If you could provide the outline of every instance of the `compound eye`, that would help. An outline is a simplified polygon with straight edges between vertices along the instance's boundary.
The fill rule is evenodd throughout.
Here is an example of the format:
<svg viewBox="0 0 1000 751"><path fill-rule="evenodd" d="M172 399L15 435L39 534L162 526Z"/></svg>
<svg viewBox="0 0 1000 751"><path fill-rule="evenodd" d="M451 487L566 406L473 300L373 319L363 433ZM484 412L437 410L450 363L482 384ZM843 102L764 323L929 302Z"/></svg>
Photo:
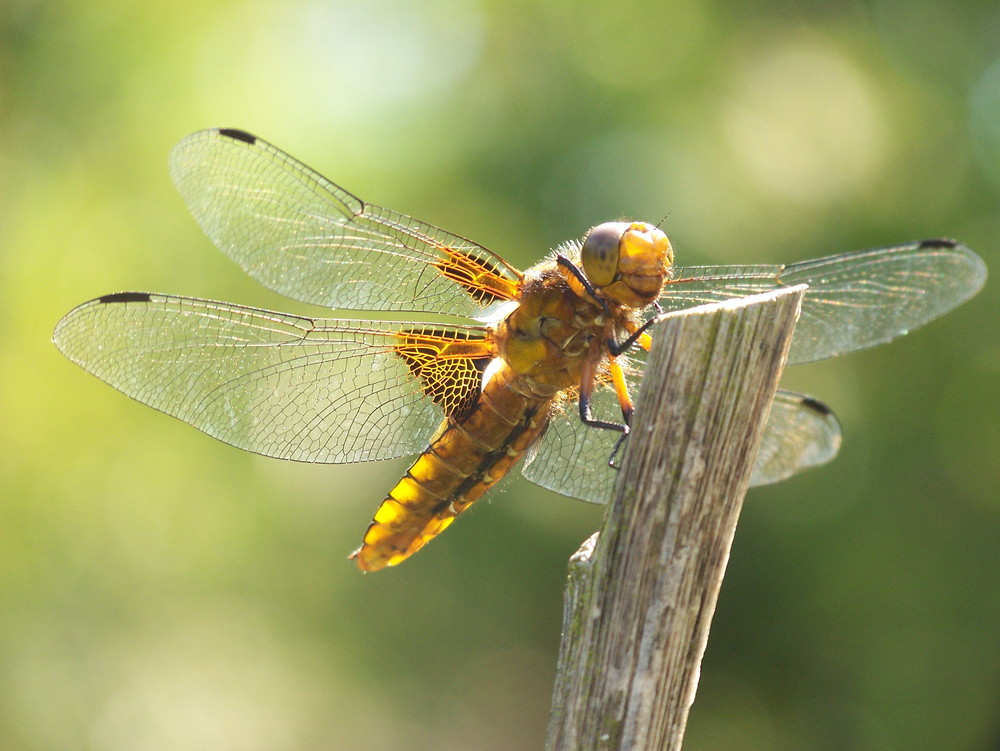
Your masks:
<svg viewBox="0 0 1000 751"><path fill-rule="evenodd" d="M624 222L606 222L592 228L584 239L581 251L581 263L586 276L597 287L611 284L617 275L621 240L630 225Z"/></svg>

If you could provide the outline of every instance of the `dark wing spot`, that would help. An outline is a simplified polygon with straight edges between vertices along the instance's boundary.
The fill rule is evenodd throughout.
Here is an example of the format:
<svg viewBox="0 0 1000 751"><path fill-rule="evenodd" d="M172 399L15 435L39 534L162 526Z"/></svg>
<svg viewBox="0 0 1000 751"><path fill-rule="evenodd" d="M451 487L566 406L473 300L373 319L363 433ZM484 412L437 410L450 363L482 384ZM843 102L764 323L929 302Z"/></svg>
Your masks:
<svg viewBox="0 0 1000 751"><path fill-rule="evenodd" d="M831 408L824 403L811 397L806 396L801 399L801 404L805 407L825 416L833 414Z"/></svg>
<svg viewBox="0 0 1000 751"><path fill-rule="evenodd" d="M218 131L220 136L227 137L244 142L251 145L255 144L257 138L243 130L228 128L222 128Z"/></svg>
<svg viewBox="0 0 1000 751"><path fill-rule="evenodd" d="M97 299L99 303L117 303L140 302L145 303L150 301L151 297L149 293L135 292L123 292L105 295Z"/></svg>
<svg viewBox="0 0 1000 751"><path fill-rule="evenodd" d="M951 248L955 248L958 244L955 240L943 239L931 239L920 242L918 247L922 249Z"/></svg>

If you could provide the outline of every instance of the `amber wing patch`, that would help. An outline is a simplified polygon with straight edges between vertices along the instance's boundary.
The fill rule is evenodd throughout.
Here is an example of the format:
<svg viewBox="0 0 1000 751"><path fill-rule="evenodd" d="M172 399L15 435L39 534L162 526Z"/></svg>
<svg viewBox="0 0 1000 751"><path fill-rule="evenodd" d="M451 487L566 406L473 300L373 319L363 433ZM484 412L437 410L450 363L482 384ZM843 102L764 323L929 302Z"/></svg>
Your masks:
<svg viewBox="0 0 1000 751"><path fill-rule="evenodd" d="M506 301L516 299L519 294L519 281L514 281L502 275L498 267L485 258L479 258L451 247L441 246L440 250L445 256L434 263L444 276L460 285L477 303L486 306L498 301Z"/></svg>
<svg viewBox="0 0 1000 751"><path fill-rule="evenodd" d="M421 382L423 392L443 408L447 415L459 421L463 420L471 411L479 397L482 375L488 363L496 355L493 340L479 332L467 334L453 330L441 330L430 327L399 332L396 336L400 342L394 346L394 351L407 365L412 375Z"/></svg>

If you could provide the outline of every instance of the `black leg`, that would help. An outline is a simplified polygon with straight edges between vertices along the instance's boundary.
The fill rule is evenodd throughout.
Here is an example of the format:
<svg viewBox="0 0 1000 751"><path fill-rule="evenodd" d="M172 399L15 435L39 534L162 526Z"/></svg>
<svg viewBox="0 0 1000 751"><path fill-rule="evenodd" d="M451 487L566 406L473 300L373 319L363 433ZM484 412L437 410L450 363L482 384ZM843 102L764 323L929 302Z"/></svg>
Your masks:
<svg viewBox="0 0 1000 751"><path fill-rule="evenodd" d="M617 431L622 434L616 441L608 460L608 466L616 470L621 469L616 462L617 457L629 434L632 410L623 411L624 423L620 424L594 419L591 412L591 403L590 396L581 394L579 401L579 408L581 420L588 426L593 428Z"/></svg>
<svg viewBox="0 0 1000 751"><path fill-rule="evenodd" d="M628 424L623 424L615 423L594 419L591 412L591 403L590 396L581 394L579 400L579 408L581 420L588 426L601 429L612 430L627 434L629 430Z"/></svg>
<svg viewBox="0 0 1000 751"><path fill-rule="evenodd" d="M617 462L617 457L628 436L627 432L621 435L616 442L609 457L608 466L616 470L620 470L620 466Z"/></svg>
<svg viewBox="0 0 1000 751"><path fill-rule="evenodd" d="M586 291L595 301L599 303L606 314L610 315L610 311L606 302L598 293L596 289L580 268L579 268L567 257L561 253L556 255L557 264L567 269L581 284Z"/></svg>
<svg viewBox="0 0 1000 751"><path fill-rule="evenodd" d="M609 352L616 357L630 349L636 342L642 334L659 320L659 316L655 316L646 322L627 338L622 342L618 342L613 338L609 338L607 344Z"/></svg>

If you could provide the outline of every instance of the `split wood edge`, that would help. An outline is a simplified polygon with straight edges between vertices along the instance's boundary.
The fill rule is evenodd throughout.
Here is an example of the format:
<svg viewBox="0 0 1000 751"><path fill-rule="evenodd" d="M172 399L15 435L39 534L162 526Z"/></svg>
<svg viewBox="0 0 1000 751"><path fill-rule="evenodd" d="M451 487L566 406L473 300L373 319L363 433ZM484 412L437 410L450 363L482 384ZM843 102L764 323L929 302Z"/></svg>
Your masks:
<svg viewBox="0 0 1000 751"><path fill-rule="evenodd" d="M565 596L563 634L546 745L547 751L655 751L680 749L688 714L696 693L701 661L739 515L769 411L787 355L805 284L718 303L666 315L653 329L654 338L615 495L600 532L589 538L572 558Z"/></svg>

